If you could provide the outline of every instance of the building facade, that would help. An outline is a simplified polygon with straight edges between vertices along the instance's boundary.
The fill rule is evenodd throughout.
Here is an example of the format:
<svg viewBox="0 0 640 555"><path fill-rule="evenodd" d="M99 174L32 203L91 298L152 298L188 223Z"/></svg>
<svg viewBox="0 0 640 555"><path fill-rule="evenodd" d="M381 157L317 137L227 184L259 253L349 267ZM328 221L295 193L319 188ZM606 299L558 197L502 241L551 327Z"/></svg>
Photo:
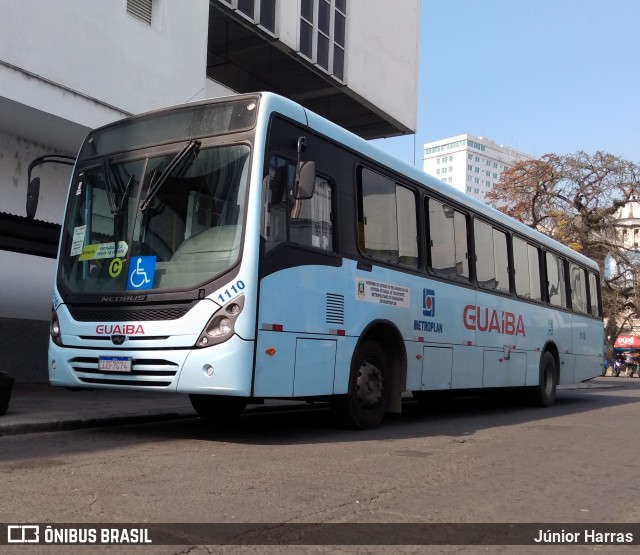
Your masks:
<svg viewBox="0 0 640 555"><path fill-rule="evenodd" d="M617 235L618 245L624 249L626 257L630 263L629 265L618 264L613 256L609 254L605 257L604 266L604 278L613 281L614 287L618 289L621 295L627 297L632 304L636 304L636 300L639 296L640 286L638 271L640 267L640 199L633 197L625 205L619 208L614 217ZM616 342L616 348L623 349L632 349L640 356L640 320L632 316L633 312L625 312L618 315L617 324L620 329L618 338L607 338L611 343ZM628 343L618 341L622 336ZM615 276L620 276L617 280Z"/></svg>
<svg viewBox="0 0 640 555"><path fill-rule="evenodd" d="M42 180L36 220L26 219L27 168L34 159L51 153L75 157L88 130L148 110L230 94L265 90L285 95L367 139L414 133L416 125L419 0L405 0L401 9L386 0L113 0L106 2L79 0L3 0L0 27L0 344L2 366L19 380L42 379L46 371L46 352L57 243L71 167L47 164L33 170Z"/></svg>
<svg viewBox="0 0 640 555"><path fill-rule="evenodd" d="M489 139L468 134L464 134L427 143L424 146L423 167L424 171L434 176L477 199L484 201L486 195L499 180L502 172L517 162L534 158L529 155L512 148L500 145Z"/></svg>

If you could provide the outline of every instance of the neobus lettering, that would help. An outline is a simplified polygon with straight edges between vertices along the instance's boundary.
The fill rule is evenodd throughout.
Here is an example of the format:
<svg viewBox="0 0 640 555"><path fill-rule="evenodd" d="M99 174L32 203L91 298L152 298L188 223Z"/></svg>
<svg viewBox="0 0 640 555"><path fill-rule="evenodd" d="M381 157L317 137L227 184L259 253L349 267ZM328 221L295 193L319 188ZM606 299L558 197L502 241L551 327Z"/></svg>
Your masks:
<svg viewBox="0 0 640 555"><path fill-rule="evenodd" d="M474 331L491 332L495 332L507 335L526 335L523 319L521 315L516 315L510 312L498 312L497 310L473 305L466 305L463 314L463 320L465 328Z"/></svg>
<svg viewBox="0 0 640 555"><path fill-rule="evenodd" d="M140 325L129 324L117 325L107 325L101 324L96 326L96 333L100 335L114 335L118 334L123 335L142 335L145 333L143 327Z"/></svg>

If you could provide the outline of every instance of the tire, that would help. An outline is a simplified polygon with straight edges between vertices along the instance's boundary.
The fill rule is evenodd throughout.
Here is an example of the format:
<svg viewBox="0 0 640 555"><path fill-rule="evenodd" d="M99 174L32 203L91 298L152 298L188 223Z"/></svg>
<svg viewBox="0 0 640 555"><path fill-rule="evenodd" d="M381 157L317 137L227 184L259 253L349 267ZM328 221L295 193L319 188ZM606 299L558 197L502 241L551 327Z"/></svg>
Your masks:
<svg viewBox="0 0 640 555"><path fill-rule="evenodd" d="M553 405L555 401L557 384L557 372L555 358L548 350L542 356L540 361L539 382L537 386L531 387L529 391L530 400L534 406L549 407Z"/></svg>
<svg viewBox="0 0 640 555"><path fill-rule="evenodd" d="M243 412L249 400L244 397L222 396L198 394L189 394L189 398L192 405L195 410L200 417L212 420L219 420L221 421L233 419Z"/></svg>
<svg viewBox="0 0 640 555"><path fill-rule="evenodd" d="M332 407L334 414L342 424L350 428L363 430L376 428L380 426L388 409L390 398L390 369L388 360L383 350L375 341L365 340L356 351L352 360L349 383L349 389L347 395L338 396L333 400Z"/></svg>

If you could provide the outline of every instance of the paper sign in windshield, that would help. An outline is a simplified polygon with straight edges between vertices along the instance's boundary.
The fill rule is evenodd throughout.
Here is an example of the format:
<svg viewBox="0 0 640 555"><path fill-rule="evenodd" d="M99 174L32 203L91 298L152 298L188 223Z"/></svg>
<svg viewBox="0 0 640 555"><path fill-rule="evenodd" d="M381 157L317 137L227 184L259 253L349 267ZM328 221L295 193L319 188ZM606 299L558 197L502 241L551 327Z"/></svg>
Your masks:
<svg viewBox="0 0 640 555"><path fill-rule="evenodd" d="M112 258L116 257L123 258L126 254L128 250L128 245L123 241L119 241L118 246L117 253L114 253L114 242L84 246L78 260L90 260Z"/></svg>
<svg viewBox="0 0 640 555"><path fill-rule="evenodd" d="M70 256L76 256L82 253L82 249L84 245L85 233L86 229L86 225L74 227Z"/></svg>

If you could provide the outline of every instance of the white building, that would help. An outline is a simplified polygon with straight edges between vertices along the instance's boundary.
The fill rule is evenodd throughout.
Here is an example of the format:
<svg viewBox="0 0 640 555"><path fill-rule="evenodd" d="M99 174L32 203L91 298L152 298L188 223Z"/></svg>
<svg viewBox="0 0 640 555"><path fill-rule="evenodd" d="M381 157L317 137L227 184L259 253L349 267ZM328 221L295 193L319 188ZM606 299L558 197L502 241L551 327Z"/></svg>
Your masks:
<svg viewBox="0 0 640 555"><path fill-rule="evenodd" d="M533 157L512 148L500 145L489 139L468 134L464 134L427 143L424 146L423 170L434 176L477 199L484 201L486 195L499 180L502 172L517 162L533 158Z"/></svg>
<svg viewBox="0 0 640 555"><path fill-rule="evenodd" d="M55 257L70 168L49 164L35 169L43 182L36 221L25 218L27 169L31 161L44 154L75 155L89 129L147 110L238 92L268 90L287 96L367 139L414 133L416 124L419 0L404 0L401 8L387 0L81 0L3 0L0 21L0 353L0 367L22 380L33 365L44 376Z"/></svg>

